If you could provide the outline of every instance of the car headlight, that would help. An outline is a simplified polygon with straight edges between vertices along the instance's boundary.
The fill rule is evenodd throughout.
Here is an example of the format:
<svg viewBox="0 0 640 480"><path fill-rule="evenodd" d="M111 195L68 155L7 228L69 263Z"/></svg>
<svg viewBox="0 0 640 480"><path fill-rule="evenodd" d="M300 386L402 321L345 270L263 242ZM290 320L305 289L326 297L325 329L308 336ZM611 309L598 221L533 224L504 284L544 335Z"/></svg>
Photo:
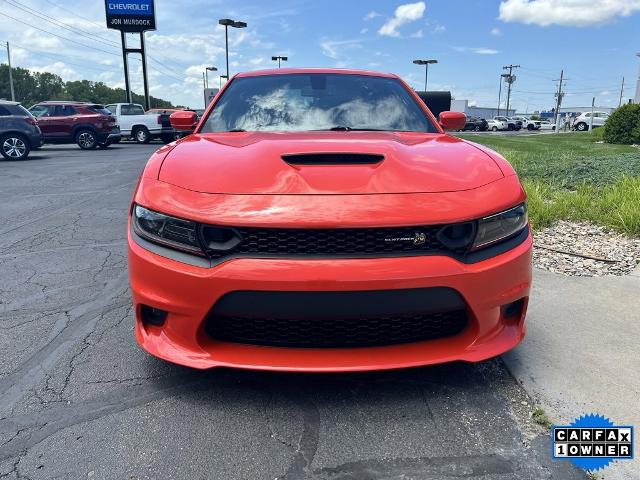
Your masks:
<svg viewBox="0 0 640 480"><path fill-rule="evenodd" d="M528 218L525 204L522 204L508 210L483 218L478 221L477 230L474 242L471 249L476 250L497 242L518 233L527 226Z"/></svg>
<svg viewBox="0 0 640 480"><path fill-rule="evenodd" d="M149 241L172 248L204 256L198 237L197 225L195 222L174 217L147 209L138 205L134 205L132 218L134 231L141 237Z"/></svg>

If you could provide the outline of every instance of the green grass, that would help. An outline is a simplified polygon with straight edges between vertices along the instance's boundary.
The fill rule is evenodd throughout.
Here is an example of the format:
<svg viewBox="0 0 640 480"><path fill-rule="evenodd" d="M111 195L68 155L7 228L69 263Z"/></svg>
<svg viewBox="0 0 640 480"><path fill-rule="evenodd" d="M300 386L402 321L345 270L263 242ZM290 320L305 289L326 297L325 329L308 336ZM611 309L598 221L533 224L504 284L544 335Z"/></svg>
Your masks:
<svg viewBox="0 0 640 480"><path fill-rule="evenodd" d="M538 424L547 429L551 429L552 423L546 414L543 408L539 405L535 405L532 414L532 419Z"/></svg>
<svg viewBox="0 0 640 480"><path fill-rule="evenodd" d="M594 222L633 236L640 236L640 148L627 145L596 143L601 137L596 129L595 134L575 133L552 135L509 136L487 135L459 135L464 138L487 146L497 151L510 161L519 174L529 198L529 210L531 221L535 228L545 227L560 219Z"/></svg>

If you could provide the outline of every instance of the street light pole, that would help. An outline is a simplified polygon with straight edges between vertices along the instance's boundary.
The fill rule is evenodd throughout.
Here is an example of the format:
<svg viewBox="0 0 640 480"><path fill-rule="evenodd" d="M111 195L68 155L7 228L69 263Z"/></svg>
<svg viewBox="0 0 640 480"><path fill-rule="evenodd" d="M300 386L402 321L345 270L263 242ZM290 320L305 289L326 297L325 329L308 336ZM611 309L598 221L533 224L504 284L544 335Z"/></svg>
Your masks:
<svg viewBox="0 0 640 480"><path fill-rule="evenodd" d="M273 56L271 57L272 61L278 61L278 68L281 68L281 61L287 61L289 57L285 56Z"/></svg>
<svg viewBox="0 0 640 480"><path fill-rule="evenodd" d="M226 63L226 74L227 80L229 77L229 58L228 37L228 27L230 26L236 28L244 28L247 26L246 22L238 21L226 18L219 20L219 24L225 26L225 41Z"/></svg>
<svg viewBox="0 0 640 480"><path fill-rule="evenodd" d="M209 88L208 73L208 71L217 71L217 67L212 66L210 67L206 67L205 69L206 87L204 88Z"/></svg>
<svg viewBox="0 0 640 480"><path fill-rule="evenodd" d="M438 63L438 60L434 59L417 59L412 62L417 65L424 65L425 67L425 84L424 88L425 92L427 91L428 75L428 68L429 64L434 64Z"/></svg>

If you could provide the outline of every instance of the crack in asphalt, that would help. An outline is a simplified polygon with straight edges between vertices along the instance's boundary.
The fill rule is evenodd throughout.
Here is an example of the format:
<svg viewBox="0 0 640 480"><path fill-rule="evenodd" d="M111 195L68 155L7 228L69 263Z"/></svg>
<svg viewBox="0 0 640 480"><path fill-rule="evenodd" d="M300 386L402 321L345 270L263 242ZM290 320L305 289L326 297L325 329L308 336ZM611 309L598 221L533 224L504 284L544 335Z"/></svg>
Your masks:
<svg viewBox="0 0 640 480"><path fill-rule="evenodd" d="M13 225L9 228L0 231L0 236L4 235L28 225L39 222L45 219L56 215L71 209L74 207L87 203L95 199L92 195L88 198L69 203L62 207L48 211L47 213ZM136 182L129 182L112 187L110 187L109 193L129 187L136 184Z"/></svg>
<svg viewBox="0 0 640 480"><path fill-rule="evenodd" d="M512 460L501 455L490 454L488 455L478 455L439 457L372 459L350 462L345 463L336 467L326 467L314 471L314 473L324 479L330 480L345 479L361 480L399 478L414 478L438 480L445 478L476 478L487 475L508 474L514 474L514 468Z"/></svg>
<svg viewBox="0 0 640 480"><path fill-rule="evenodd" d="M312 463L318 448L320 425L321 422L319 410L309 394L303 394L299 399L302 412L303 422L303 430L299 439L297 448L294 456L283 478L289 480L298 480L309 477L312 473L311 468Z"/></svg>
<svg viewBox="0 0 640 480"><path fill-rule="evenodd" d="M126 272L107 282L102 292L86 302L75 307L65 314L69 317L62 326L57 321L57 331L52 332L53 337L41 348L20 366L8 375L0 379L0 415L8 411L12 411L15 405L36 383L44 378L48 372L69 349L71 349L79 338L83 338L92 332L101 316L108 312L130 303L130 299L114 301L122 291L126 291Z"/></svg>
<svg viewBox="0 0 640 480"><path fill-rule="evenodd" d="M7 417L0 420L0 432L13 432L22 429L25 435L15 435L8 441L0 447L0 462L14 457L20 453L29 449L59 431L78 424L92 421L161 399L185 392L187 387L189 393L201 391L211 386L196 373L194 374L179 374L162 378L152 384L145 384L138 387L129 386L122 389L115 390L95 399L69 405L52 407L27 415ZM31 432L26 429L40 428Z"/></svg>

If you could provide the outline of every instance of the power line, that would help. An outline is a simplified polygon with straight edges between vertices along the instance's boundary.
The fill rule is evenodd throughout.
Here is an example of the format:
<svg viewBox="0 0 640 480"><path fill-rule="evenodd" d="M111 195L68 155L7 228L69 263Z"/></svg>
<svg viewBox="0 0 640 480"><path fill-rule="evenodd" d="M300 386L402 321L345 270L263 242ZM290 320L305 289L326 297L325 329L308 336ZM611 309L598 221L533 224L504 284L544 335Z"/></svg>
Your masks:
<svg viewBox="0 0 640 480"><path fill-rule="evenodd" d="M89 38L94 38L103 43L108 44L111 46L120 47L119 43L98 35L87 32L81 29L57 20L45 14L36 13L28 7L25 7L30 10L32 14L40 16L51 23L57 22L67 27L66 29L68 30L80 32ZM194 78L199 78L199 76L178 71L167 65L153 56L148 54L149 59L161 67L178 75L188 76ZM77 17L87 21L100 28L103 27L85 17L84 17L49 0L47 0L48 3L72 14ZM16 0L4 0L14 3L20 3ZM166 57L162 57L166 60Z"/></svg>
<svg viewBox="0 0 640 480"><path fill-rule="evenodd" d="M66 41L74 43L81 46L105 53L110 55L119 56L119 54L102 49L97 47L91 46L63 36L57 34L36 26L23 21L17 18L11 16L5 13L3 13L4 16L27 26L41 31L45 33L49 34Z"/></svg>
<svg viewBox="0 0 640 480"><path fill-rule="evenodd" d="M90 39L111 47L117 47L119 46L117 42L102 37L91 33L53 18L47 15L37 11L15 0L4 0L11 5L27 13L37 17L54 25L76 34Z"/></svg>

